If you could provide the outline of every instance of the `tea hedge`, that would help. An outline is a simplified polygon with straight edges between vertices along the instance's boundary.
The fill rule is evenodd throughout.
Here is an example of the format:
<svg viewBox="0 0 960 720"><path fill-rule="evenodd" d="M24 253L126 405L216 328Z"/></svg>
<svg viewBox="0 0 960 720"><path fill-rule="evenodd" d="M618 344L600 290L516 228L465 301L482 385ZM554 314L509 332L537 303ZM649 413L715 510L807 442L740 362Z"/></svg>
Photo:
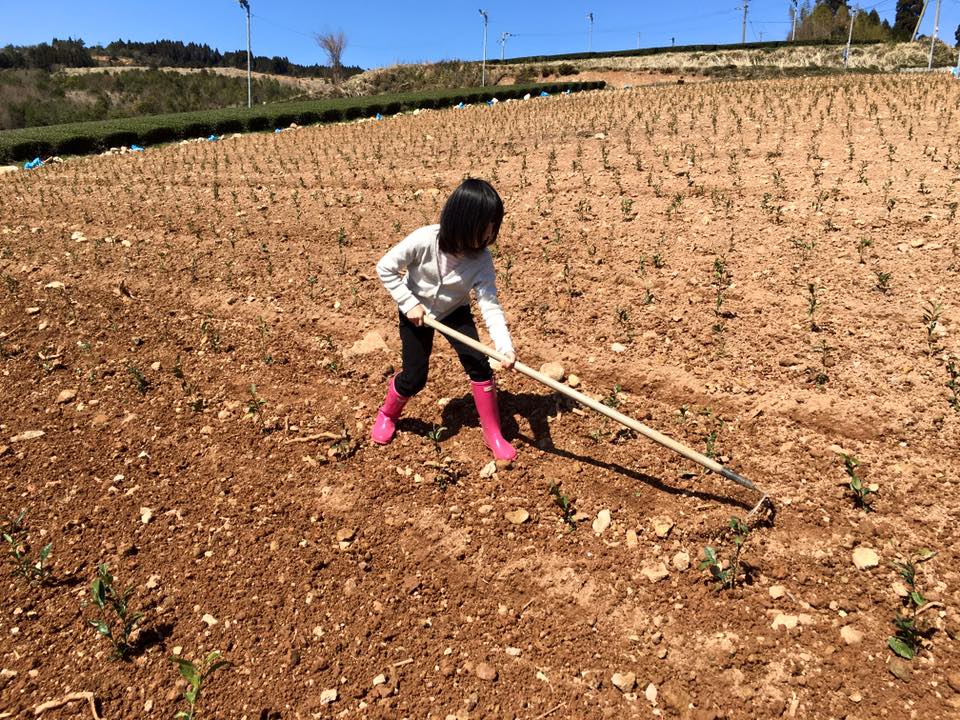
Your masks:
<svg viewBox="0 0 960 720"><path fill-rule="evenodd" d="M500 100L522 97L526 94L573 92L604 88L604 81L593 82L546 83L430 91L414 93L288 102L245 108L234 108L28 128L0 132L0 162L13 162L59 155L77 155L99 152L114 147L133 144L148 145L227 133L261 131L297 124L327 123L423 108L436 108L487 101L495 97Z"/></svg>

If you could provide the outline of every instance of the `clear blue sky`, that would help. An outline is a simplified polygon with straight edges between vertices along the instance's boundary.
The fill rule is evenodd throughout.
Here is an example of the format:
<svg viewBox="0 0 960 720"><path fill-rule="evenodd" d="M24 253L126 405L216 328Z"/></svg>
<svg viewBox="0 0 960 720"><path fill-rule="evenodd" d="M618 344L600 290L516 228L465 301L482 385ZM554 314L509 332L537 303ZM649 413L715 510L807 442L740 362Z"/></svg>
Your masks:
<svg viewBox="0 0 960 720"><path fill-rule="evenodd" d="M479 7L489 14L487 57L500 57L499 39L502 31L516 35L507 40L506 56L587 51L588 44L588 11L594 14L592 46L596 51L637 48L637 32L644 47L670 45L672 37L679 44L740 42L743 0L558 0L552 1L496 0L396 2L381 0L357 0L335 3L312 0L250 0L253 13L253 51L259 55L280 55L300 64L324 63L324 57L311 38L313 33L341 29L349 39L343 63L369 68L393 63L481 58L483 25ZM88 2L61 0L0 0L0 45L48 42L54 37L80 37L89 44L104 44L119 38L142 41L168 39L206 43L223 51L245 48L245 18L236 0L95 0ZM749 0L748 40L783 39L788 31L788 0ZM960 17L960 0L943 0L939 35L952 45ZM862 8L874 8L892 22L897 0L863 0ZM933 31L933 2L921 32Z"/></svg>

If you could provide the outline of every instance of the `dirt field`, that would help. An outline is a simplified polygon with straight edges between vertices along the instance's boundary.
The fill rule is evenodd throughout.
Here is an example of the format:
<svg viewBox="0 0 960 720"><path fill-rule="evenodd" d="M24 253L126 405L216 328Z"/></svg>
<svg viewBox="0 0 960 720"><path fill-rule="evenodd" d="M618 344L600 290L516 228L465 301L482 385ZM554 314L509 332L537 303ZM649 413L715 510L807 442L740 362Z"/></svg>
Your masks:
<svg viewBox="0 0 960 720"><path fill-rule="evenodd" d="M44 583L6 574L19 565L9 557L0 602L0 717L31 717L42 703L90 691L103 718L168 717L187 708L173 656L195 660L216 649L233 664L208 677L197 706L208 718L780 718L949 718L960 714L959 400L958 223L960 84L944 78L880 76L617 90L148 149L144 154L83 159L0 177L0 465L6 530L22 509L26 575L45 544L52 543ZM445 195L467 174L490 179L508 207L496 253L501 297L521 360L534 367L556 360L591 394L753 479L776 502L776 519L747 533L736 569L731 517L744 518L759 497L514 374L500 375L505 434L519 447L518 462L491 475L466 380L449 346L438 338L429 385L408 407L393 445L374 448L366 438L389 375L399 363L394 307L373 273L376 259L410 229L436 220ZM144 612L124 662L90 623L99 617L90 592L99 562L107 564L132 613ZM915 630L916 657L907 663L887 647L897 617ZM841 452L860 462L849 471L879 490L858 508ZM93 717L85 700L42 712L43 719ZM730 588L699 567L706 545L716 549ZM913 588L893 564L917 561ZM566 523L557 495L571 502Z"/></svg>

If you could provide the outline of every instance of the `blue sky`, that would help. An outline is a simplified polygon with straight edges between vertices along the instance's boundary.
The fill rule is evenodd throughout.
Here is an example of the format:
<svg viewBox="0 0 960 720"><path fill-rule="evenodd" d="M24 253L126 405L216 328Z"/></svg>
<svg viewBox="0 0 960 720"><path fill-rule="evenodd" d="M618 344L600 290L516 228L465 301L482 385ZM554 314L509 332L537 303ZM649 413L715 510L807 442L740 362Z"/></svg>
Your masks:
<svg viewBox="0 0 960 720"><path fill-rule="evenodd" d="M595 51L635 48L639 41L643 47L679 44L739 42L741 34L742 0L587 0L542 2L517 0L426 1L409 3L376 0L333 3L304 0L250 0L253 13L253 51L259 55L282 55L303 65L325 60L312 38L313 33L341 29L349 39L343 63L367 68L402 62L432 61L457 58L479 60L482 50L482 8L489 14L487 57L500 57L500 33L512 33L506 44L506 56L579 52L588 50L588 12L594 15L592 47ZM0 0L0 45L49 42L52 37L79 37L93 45L120 39L146 41L161 38L206 43L223 51L245 48L245 18L236 0L107 0L83 2L63 0ZM788 0L750 0L748 40L783 39L788 31ZM960 17L960 0L943 0L939 35L952 45ZM874 8L892 23L897 0L863 0L862 8ZM932 5L921 32L933 31Z"/></svg>

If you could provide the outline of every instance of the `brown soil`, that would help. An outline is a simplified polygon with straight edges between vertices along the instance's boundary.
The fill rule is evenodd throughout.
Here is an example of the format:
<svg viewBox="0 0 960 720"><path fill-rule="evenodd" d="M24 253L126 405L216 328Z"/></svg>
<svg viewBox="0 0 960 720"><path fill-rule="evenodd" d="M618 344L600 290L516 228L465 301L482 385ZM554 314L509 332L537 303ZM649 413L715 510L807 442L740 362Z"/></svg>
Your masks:
<svg viewBox="0 0 960 720"><path fill-rule="evenodd" d="M960 706L958 491L960 420L946 382L958 345L958 83L936 78L859 77L609 91L148 149L145 154L83 159L0 177L1 510L25 515L31 557L52 541L51 577L40 586L10 576L0 600L0 716L20 717L75 690L92 692L104 718L169 717L184 706L172 654L194 659L217 649L234 664L212 675L199 703L209 718L562 717L799 718L952 717ZM759 497L512 373L500 376L505 432L519 448L518 463L483 479L488 460L463 374L446 342L438 341L429 386L409 406L396 440L385 449L369 445L366 434L398 356L394 307L375 278L373 263L409 230L436 220L444 196L468 173L494 181L508 208L497 251L500 291L521 360L534 367L554 359L581 378L584 390L755 480L777 504L776 520L748 535L735 588L722 590L697 565L707 544L731 558L730 516L744 517ZM145 619L130 661L117 661L91 626L90 582L103 561ZM893 564L924 548L939 552L916 573L930 630L917 657L903 668L886 646L902 601ZM871 514L855 507L839 449L859 458L858 475L880 487ZM549 489L555 482L586 518L569 529ZM373 330L385 338L390 351L347 352ZM880 565L858 571L851 554L860 545L876 550ZM91 717L77 701L42 718ZM446 484L437 467L438 452L460 477ZM924 326L923 306L940 302L939 320ZM616 688L613 673L636 674L636 687ZM600 535L590 525L602 509L613 521ZM504 515L520 507L531 517L515 526ZM851 645L840 634L847 625L863 634ZM443 425L438 451L426 434Z"/></svg>

